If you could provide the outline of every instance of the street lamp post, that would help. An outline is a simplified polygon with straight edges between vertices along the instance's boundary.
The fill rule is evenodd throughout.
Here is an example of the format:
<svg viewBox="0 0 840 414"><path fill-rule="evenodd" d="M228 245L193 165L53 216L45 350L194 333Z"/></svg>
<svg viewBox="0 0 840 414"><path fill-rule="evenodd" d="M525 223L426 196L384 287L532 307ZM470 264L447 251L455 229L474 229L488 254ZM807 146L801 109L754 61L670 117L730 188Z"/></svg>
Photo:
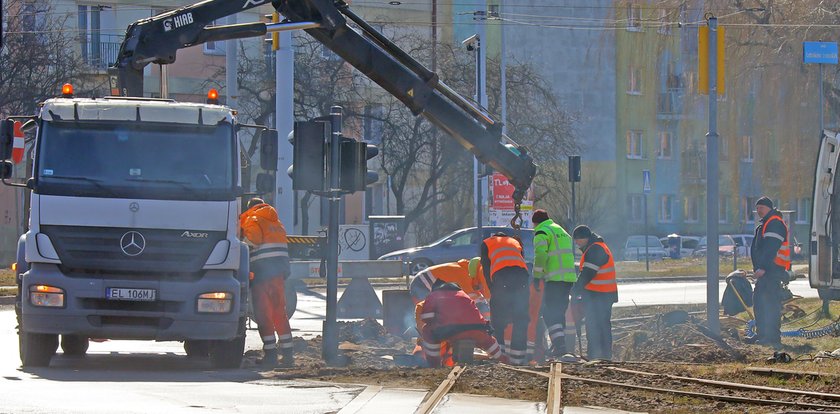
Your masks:
<svg viewBox="0 0 840 414"><path fill-rule="evenodd" d="M479 32L462 41L468 51L476 51L475 70L476 93L475 99L482 107L487 108L486 81L485 57L482 51L482 33L484 30L483 18L482 22L479 26ZM480 173L478 158L474 158L473 168L474 176L474 194L476 225L480 235L483 225L483 178Z"/></svg>

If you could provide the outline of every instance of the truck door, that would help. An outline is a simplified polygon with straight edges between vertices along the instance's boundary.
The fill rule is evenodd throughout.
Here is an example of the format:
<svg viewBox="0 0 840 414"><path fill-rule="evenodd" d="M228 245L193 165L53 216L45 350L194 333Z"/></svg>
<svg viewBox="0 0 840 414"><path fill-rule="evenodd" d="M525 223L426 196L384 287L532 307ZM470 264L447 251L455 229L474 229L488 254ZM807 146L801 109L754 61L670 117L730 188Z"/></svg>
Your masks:
<svg viewBox="0 0 840 414"><path fill-rule="evenodd" d="M815 175L813 201L813 209L811 218L810 263L809 280L812 288L831 288L840 289L840 233L840 214L834 214L840 207L840 198L837 191L840 184L835 179L835 175L838 164L838 155L840 155L840 136L832 132L825 131L821 143L818 156Z"/></svg>

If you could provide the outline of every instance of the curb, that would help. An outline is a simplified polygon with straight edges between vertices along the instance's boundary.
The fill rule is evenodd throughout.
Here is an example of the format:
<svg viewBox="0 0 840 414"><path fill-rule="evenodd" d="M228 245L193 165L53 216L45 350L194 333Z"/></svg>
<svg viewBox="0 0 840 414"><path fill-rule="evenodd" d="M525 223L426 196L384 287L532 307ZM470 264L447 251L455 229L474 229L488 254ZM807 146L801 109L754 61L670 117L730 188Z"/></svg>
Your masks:
<svg viewBox="0 0 840 414"><path fill-rule="evenodd" d="M15 296L0 296L0 306L5 305L13 305L15 302Z"/></svg>

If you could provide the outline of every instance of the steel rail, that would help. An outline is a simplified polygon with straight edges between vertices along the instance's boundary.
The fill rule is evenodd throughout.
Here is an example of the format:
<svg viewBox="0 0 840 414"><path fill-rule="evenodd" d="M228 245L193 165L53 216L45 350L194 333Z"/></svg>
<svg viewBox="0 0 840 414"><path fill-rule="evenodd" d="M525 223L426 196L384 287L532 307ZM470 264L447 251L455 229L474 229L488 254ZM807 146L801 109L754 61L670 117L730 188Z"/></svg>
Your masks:
<svg viewBox="0 0 840 414"><path fill-rule="evenodd" d="M646 386L581 377L565 374L561 374L561 378L573 381L609 386L641 390L659 393L665 393L712 400L733 402L756 405L776 405L796 407L840 410L840 406L809 403L761 399L704 393ZM503 365L499 365L506 369L547 377L551 377L548 373Z"/></svg>

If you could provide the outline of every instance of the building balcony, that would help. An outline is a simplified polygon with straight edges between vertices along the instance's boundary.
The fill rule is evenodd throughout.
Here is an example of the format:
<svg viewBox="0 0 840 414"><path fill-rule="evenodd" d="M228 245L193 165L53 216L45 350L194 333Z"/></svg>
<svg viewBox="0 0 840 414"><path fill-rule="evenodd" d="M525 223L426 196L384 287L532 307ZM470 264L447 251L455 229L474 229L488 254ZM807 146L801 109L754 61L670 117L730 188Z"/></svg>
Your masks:
<svg viewBox="0 0 840 414"><path fill-rule="evenodd" d="M658 94L657 105L657 119L681 119L683 116L683 102L682 97L683 93L683 89L674 89L667 92L661 93Z"/></svg>
<svg viewBox="0 0 840 414"><path fill-rule="evenodd" d="M98 35L83 36L80 40L81 46L81 56L84 63L89 67L97 71L103 71L116 62L124 36L114 35L106 35L102 34Z"/></svg>

